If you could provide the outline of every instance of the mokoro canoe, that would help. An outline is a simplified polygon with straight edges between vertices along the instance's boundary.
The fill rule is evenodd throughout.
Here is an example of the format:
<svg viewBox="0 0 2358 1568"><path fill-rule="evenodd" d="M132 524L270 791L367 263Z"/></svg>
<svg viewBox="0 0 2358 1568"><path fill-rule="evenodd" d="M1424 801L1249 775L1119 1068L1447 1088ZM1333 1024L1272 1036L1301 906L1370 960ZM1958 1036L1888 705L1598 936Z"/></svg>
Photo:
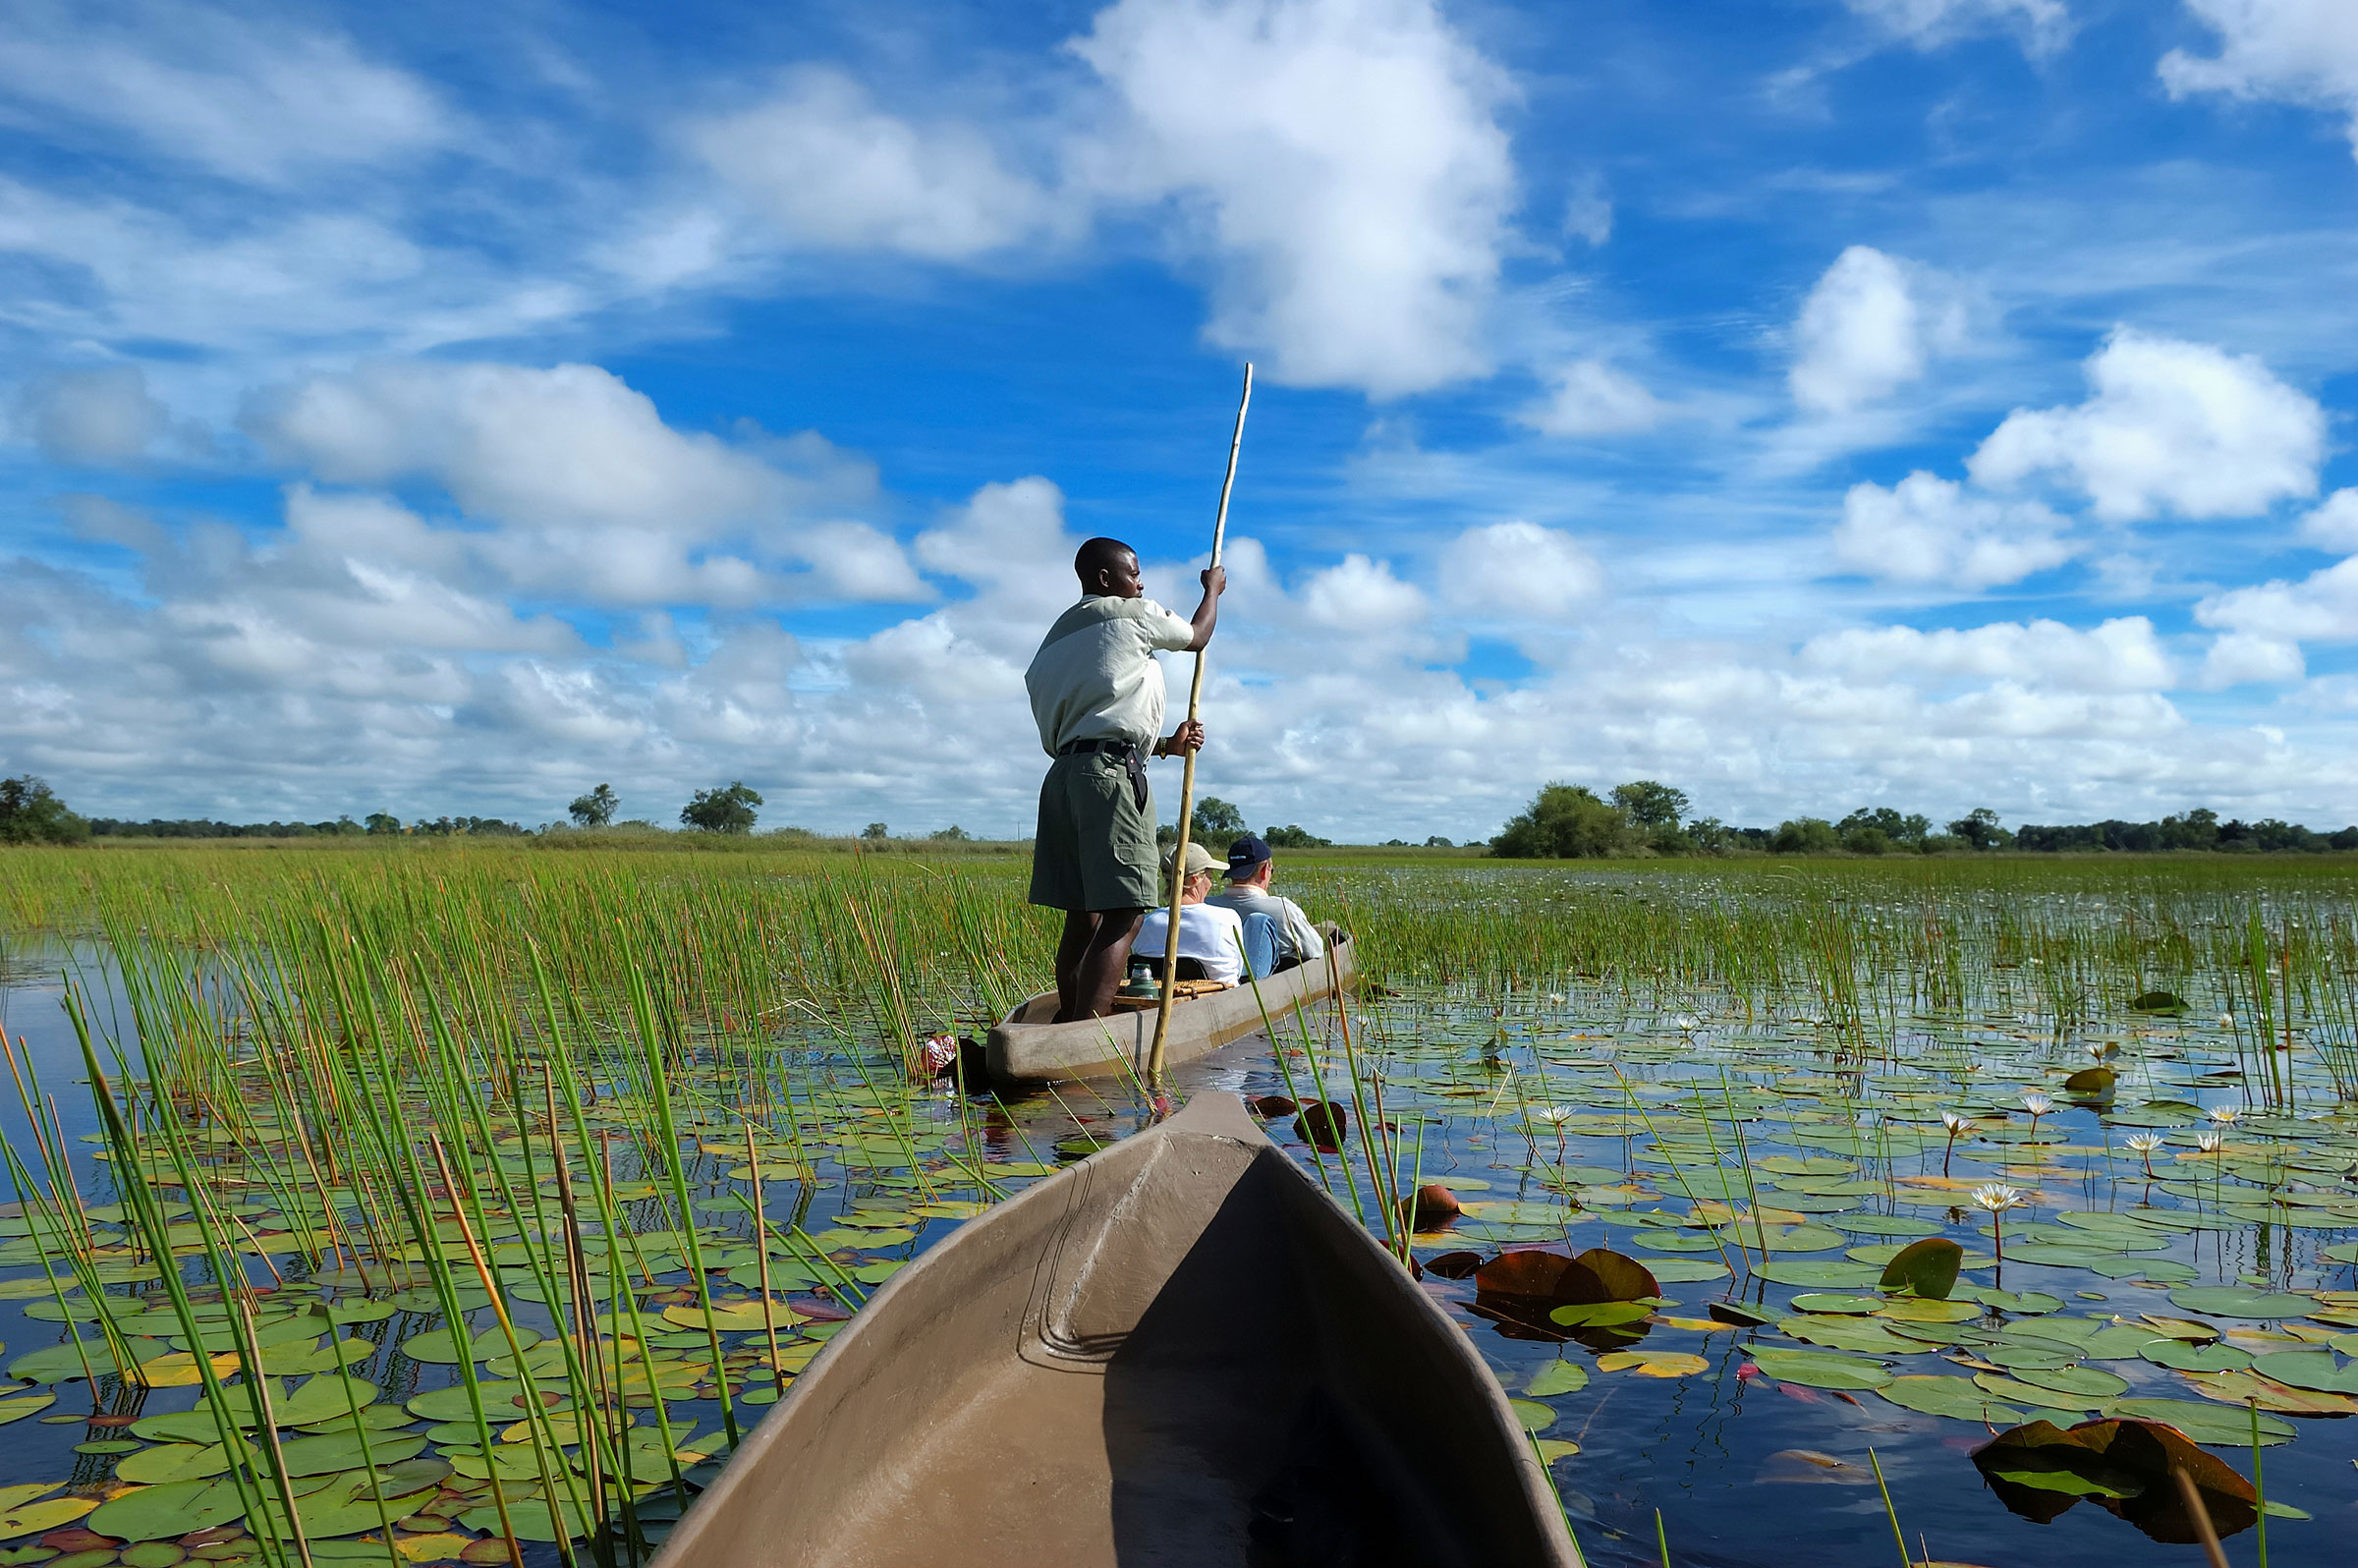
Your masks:
<svg viewBox="0 0 2358 1568"><path fill-rule="evenodd" d="M1057 1000L1052 990L1030 997L988 1033L985 1049L988 1074L995 1083L1012 1084L1054 1082L1130 1073L1144 1079L1148 1070L1156 1016L1153 1008L1059 1025L1051 1023ZM1193 1060L1263 1028L1263 1016L1274 1023L1305 1003L1333 995L1337 977L1347 986L1356 974L1356 945L1338 927L1324 926L1332 966L1322 957L1257 982L1174 1002L1165 1048L1165 1067Z"/></svg>
<svg viewBox="0 0 2358 1568"><path fill-rule="evenodd" d="M1211 1092L1175 1117L1054 1175L981 1216L893 1277L814 1361L676 1528L652 1568L1095 1568L1101 1565L1350 1565L1354 1568L1573 1568L1581 1562L1549 1484L1501 1390L1461 1328L1224 1093Z"/></svg>

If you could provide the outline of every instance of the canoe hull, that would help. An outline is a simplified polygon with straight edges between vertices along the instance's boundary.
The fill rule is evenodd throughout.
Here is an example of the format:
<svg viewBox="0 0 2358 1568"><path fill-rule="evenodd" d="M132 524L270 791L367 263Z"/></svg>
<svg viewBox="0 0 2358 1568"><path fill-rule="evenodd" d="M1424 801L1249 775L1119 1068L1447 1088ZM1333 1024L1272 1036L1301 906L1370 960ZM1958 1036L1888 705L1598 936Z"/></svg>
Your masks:
<svg viewBox="0 0 2358 1568"><path fill-rule="evenodd" d="M993 1081L1011 1086L1110 1076L1147 1076L1156 1016L1152 1009L1059 1025L1048 1023L1057 1004L1053 991L1029 998L989 1032L985 1044L988 1071ZM1165 1048L1165 1067L1189 1062L1260 1031L1304 1005L1333 995L1337 978L1347 987L1356 976L1356 947L1348 935L1329 928L1330 966L1323 958L1259 981L1175 1003Z"/></svg>
<svg viewBox="0 0 2358 1568"><path fill-rule="evenodd" d="M1578 1564L1551 1490L1502 1393L1460 1329L1224 1095L1213 1094L1170 1122L1111 1148L989 1211L893 1278L814 1363L674 1532L655 1568L1007 1568L1347 1563L1376 1568Z"/></svg>

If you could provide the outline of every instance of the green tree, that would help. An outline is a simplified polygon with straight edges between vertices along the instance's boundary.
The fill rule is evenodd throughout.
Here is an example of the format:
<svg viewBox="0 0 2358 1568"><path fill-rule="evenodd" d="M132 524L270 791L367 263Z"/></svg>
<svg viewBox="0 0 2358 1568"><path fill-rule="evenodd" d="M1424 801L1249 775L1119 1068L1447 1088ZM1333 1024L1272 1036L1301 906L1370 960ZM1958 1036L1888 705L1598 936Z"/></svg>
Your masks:
<svg viewBox="0 0 2358 1568"><path fill-rule="evenodd" d="M2005 847L2012 839L2012 834L2000 826L1997 813L1986 807L1976 807L1964 816L1947 824L1948 833L1960 839L1976 851L1988 851Z"/></svg>
<svg viewBox="0 0 2358 1568"><path fill-rule="evenodd" d="M698 791L679 815L686 826L702 831L736 834L750 833L757 820L756 808L763 804L763 798L741 781L734 781L728 787Z"/></svg>
<svg viewBox="0 0 2358 1568"><path fill-rule="evenodd" d="M1584 787L1555 782L1544 787L1530 808L1510 820L1490 844L1493 855L1509 858L1580 858L1609 856L1624 850L1628 824L1621 811Z"/></svg>
<svg viewBox="0 0 2358 1568"><path fill-rule="evenodd" d="M1825 855L1836 853L1841 847L1841 840L1832 823L1822 818L1800 817L1782 822L1770 837L1768 848L1774 853L1792 855Z"/></svg>
<svg viewBox="0 0 2358 1568"><path fill-rule="evenodd" d="M612 822L619 806L619 799L608 783L601 782L594 790L574 799L567 809L576 826L586 829L604 828Z"/></svg>
<svg viewBox="0 0 2358 1568"><path fill-rule="evenodd" d="M938 842L971 842L972 836L963 827L953 824L927 835L930 840Z"/></svg>
<svg viewBox="0 0 2358 1568"><path fill-rule="evenodd" d="M1452 840L1447 837L1439 835L1432 835L1428 838L1424 847L1432 848L1455 848Z"/></svg>
<svg viewBox="0 0 2358 1568"><path fill-rule="evenodd" d="M1224 855L1230 842L1250 831L1240 808L1216 797L1207 796L1196 804L1191 818L1191 840L1205 845L1207 850Z"/></svg>
<svg viewBox="0 0 2358 1568"><path fill-rule="evenodd" d="M1682 790L1652 780L1639 780L1613 787L1611 798L1630 823L1642 829L1676 828L1689 811L1690 799Z"/></svg>
<svg viewBox="0 0 2358 1568"><path fill-rule="evenodd" d="M1930 821L1920 813L1902 813L1889 807L1857 809L1834 826L1845 848L1856 854L1881 855L1898 848L1919 851L1931 827Z"/></svg>
<svg viewBox="0 0 2358 1568"><path fill-rule="evenodd" d="M1331 847L1331 840L1312 833L1297 824L1289 824L1282 827L1272 825L1265 828L1261 836L1273 848L1300 849Z"/></svg>
<svg viewBox="0 0 2358 1568"><path fill-rule="evenodd" d="M889 839L890 833L886 823L878 821L867 824L860 835L861 840L869 842L882 842Z"/></svg>
<svg viewBox="0 0 2358 1568"><path fill-rule="evenodd" d="M26 775L0 780L0 843L78 843L91 837L90 823L71 811L40 778Z"/></svg>

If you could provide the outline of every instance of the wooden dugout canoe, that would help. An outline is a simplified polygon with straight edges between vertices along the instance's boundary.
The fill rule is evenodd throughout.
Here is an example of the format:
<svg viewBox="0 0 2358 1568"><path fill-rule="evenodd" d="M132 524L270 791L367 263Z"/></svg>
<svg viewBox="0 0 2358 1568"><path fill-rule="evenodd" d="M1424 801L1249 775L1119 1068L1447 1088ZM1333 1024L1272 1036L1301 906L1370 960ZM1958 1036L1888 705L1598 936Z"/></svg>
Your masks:
<svg viewBox="0 0 2358 1568"><path fill-rule="evenodd" d="M652 1568L1100 1568L1105 1565L1398 1568L1576 1568L1580 1561L1549 1484L1497 1384L1463 1332L1355 1222L1263 1134L1231 1095L1211 1092L1176 1116L1041 1182L978 1218L892 1278L812 1364L677 1527Z"/></svg>
<svg viewBox="0 0 2358 1568"><path fill-rule="evenodd" d="M988 1074L994 1082L1015 1085L1131 1074L1143 1080L1147 1075L1156 1018L1153 1008L1063 1024L1050 1023L1058 1001L1053 990L1030 997L988 1033L985 1049ZM1218 992L1174 1002L1165 1050L1165 1068L1193 1060L1263 1028L1263 1017L1274 1023L1304 1004L1333 995L1337 978L1346 987L1356 975L1356 948L1348 934L1331 925L1322 927L1334 964L1322 957L1257 982L1241 984Z"/></svg>

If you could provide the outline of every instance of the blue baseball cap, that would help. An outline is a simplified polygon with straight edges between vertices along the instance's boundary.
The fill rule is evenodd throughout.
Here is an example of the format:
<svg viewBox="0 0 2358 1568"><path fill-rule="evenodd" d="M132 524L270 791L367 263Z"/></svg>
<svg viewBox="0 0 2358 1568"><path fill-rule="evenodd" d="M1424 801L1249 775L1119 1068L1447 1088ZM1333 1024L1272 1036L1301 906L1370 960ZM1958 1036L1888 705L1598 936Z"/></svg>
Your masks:
<svg viewBox="0 0 2358 1568"><path fill-rule="evenodd" d="M1270 846L1261 837L1249 833L1233 841L1227 855L1227 879L1240 879L1251 874L1257 867L1271 860L1273 853Z"/></svg>

